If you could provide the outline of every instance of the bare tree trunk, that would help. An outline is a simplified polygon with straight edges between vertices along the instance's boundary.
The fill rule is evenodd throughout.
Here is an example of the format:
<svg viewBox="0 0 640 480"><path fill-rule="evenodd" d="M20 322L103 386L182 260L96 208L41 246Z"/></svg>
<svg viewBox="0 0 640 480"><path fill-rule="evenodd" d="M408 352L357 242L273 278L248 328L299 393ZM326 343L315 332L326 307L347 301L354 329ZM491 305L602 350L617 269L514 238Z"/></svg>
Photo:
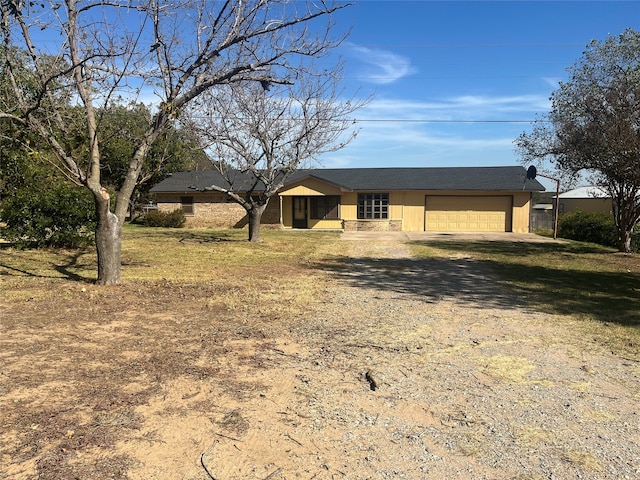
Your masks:
<svg viewBox="0 0 640 480"><path fill-rule="evenodd" d="M251 242L261 242L262 240L260 236L261 217L264 212L266 208L266 205L257 205L259 206L254 206L248 211L249 223L248 221L249 236L248 240Z"/></svg>
<svg viewBox="0 0 640 480"><path fill-rule="evenodd" d="M613 206L614 212L614 220L617 231L617 247L620 252L631 253L631 245L633 232L636 221L633 216L633 209L629 208L621 208L620 205L623 192L617 192L618 194ZM631 204L635 203L635 195L631 199Z"/></svg>
<svg viewBox="0 0 640 480"><path fill-rule="evenodd" d="M95 198L97 217L97 223L95 233L98 267L98 272L97 283L103 285L110 285L120 283L121 275L121 254L122 226L116 215L110 212L109 194L103 189L100 196Z"/></svg>
<svg viewBox="0 0 640 480"><path fill-rule="evenodd" d="M625 228L619 230L618 237L618 251L626 253L631 253L632 232Z"/></svg>
<svg viewBox="0 0 640 480"><path fill-rule="evenodd" d="M98 284L119 284L122 228L133 193L141 178L150 148L162 133L180 117L181 113L208 91L225 85L253 83L264 92L269 85L290 85L293 79L306 76L316 77L311 64L301 60L320 57L341 45L345 37L332 38L333 13L348 6L328 1L304 1L305 7L290 8L290 1L208 2L85 2L78 0L59 2L40 2L37 10L30 1L0 0L0 63L7 92L0 108L0 115L46 141L66 175L91 191L95 199L97 224L95 236L98 259ZM104 130L104 112L124 99L137 97L147 85L153 85L161 101L132 157L126 163L127 172L115 202L114 214L109 212L109 197L102 189L100 143L109 136ZM250 241L259 241L260 218L265 208L258 207L251 215ZM31 33L46 29L50 36L65 39L54 46L40 35L32 38ZM199 35L177 36L176 18L181 27L194 29ZM74 136L81 124L87 129L83 141L66 142ZM315 24L323 18L327 20L323 31L307 31L307 24ZM340 65L322 74L330 80L342 70ZM142 78L142 85L129 85L129 78Z"/></svg>

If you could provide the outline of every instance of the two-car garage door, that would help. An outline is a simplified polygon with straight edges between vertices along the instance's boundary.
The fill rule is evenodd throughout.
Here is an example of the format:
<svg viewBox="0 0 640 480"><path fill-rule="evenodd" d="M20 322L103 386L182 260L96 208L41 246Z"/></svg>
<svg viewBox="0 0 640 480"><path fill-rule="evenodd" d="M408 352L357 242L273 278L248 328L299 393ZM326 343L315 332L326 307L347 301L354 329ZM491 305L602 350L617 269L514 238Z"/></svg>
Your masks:
<svg viewBox="0 0 640 480"><path fill-rule="evenodd" d="M506 232L512 230L512 196L434 196L430 195L426 197L425 212L425 231L460 232L464 231L471 232Z"/></svg>

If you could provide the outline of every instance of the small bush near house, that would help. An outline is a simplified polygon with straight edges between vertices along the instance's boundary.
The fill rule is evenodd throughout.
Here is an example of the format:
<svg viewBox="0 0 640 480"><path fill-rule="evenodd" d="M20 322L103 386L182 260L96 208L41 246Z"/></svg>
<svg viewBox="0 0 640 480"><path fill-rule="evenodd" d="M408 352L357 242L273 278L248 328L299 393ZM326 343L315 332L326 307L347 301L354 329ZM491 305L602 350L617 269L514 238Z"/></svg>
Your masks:
<svg viewBox="0 0 640 480"><path fill-rule="evenodd" d="M94 241L95 219L95 209L93 200L87 190L65 184L60 184L43 189L29 188L20 188L13 191L10 197L4 199L0 208L0 220L7 224L2 233L3 238L19 248L42 247L79 248L90 244Z"/></svg>
<svg viewBox="0 0 640 480"><path fill-rule="evenodd" d="M614 248L617 248L617 230L613 219L611 215L606 213L592 213L577 211L560 215L558 226L558 235L563 238L580 241L593 243ZM634 235L632 242L632 250L636 252L640 250L640 239L638 235Z"/></svg>
<svg viewBox="0 0 640 480"><path fill-rule="evenodd" d="M150 211L142 216L141 222L144 226L153 227L180 228L184 226L186 222L186 218L183 211L181 209L177 209L170 212L164 212L156 210Z"/></svg>

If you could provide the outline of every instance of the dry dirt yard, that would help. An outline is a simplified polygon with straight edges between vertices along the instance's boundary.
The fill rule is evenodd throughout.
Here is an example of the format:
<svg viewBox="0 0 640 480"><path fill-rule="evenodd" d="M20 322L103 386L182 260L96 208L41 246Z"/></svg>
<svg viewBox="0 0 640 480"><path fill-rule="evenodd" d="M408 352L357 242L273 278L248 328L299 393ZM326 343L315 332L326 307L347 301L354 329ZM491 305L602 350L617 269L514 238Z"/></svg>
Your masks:
<svg viewBox="0 0 640 480"><path fill-rule="evenodd" d="M640 479L640 364L637 358L618 356L587 335L580 321L538 313L517 298L505 297L492 283L491 274L469 259L452 257L444 265L410 261L409 247L397 242L351 242L349 258L340 265L308 271L323 298L293 318L220 306L215 300L225 287L218 285L135 284L107 288L67 281L59 300L36 299L7 305L2 301L0 477L14 479L271 479Z"/></svg>

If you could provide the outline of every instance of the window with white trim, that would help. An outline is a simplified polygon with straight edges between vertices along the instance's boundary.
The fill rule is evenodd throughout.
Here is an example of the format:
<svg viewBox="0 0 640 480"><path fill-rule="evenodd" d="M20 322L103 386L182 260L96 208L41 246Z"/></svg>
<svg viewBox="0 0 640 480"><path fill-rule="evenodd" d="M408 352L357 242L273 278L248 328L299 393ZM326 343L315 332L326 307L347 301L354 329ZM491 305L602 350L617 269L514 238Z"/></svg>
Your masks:
<svg viewBox="0 0 640 480"><path fill-rule="evenodd" d="M389 205L389 193L360 193L358 196L358 206L357 219L388 219Z"/></svg>

